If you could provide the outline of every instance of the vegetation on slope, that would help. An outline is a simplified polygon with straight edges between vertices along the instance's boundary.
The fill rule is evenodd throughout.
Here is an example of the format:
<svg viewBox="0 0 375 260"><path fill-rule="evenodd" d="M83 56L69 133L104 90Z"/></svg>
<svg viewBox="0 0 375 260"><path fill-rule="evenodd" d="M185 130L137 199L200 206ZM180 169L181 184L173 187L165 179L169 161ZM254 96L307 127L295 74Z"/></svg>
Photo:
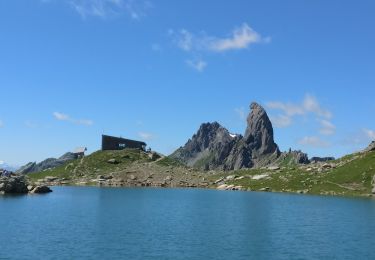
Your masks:
<svg viewBox="0 0 375 260"><path fill-rule="evenodd" d="M268 190L278 192L295 192L315 194L350 195L366 195L371 194L373 176L375 175L375 151L362 154L356 154L344 157L329 164L308 165L299 167L283 167L275 171L271 171L267 169L255 169L235 171L227 174L236 176L235 180L225 182L225 183L240 186L246 189L253 190ZM223 177L222 175L216 175L211 178L218 178Z"/></svg>
<svg viewBox="0 0 375 260"><path fill-rule="evenodd" d="M147 154L137 149L127 149L119 151L98 151L90 155L83 158L72 161L70 161L62 166L52 169L37 173L33 173L28 175L29 178L34 181L50 176L57 177L61 179L68 179L66 180L77 178L81 176L90 176L95 177L101 174L106 174L124 169L133 163L144 163L152 161Z"/></svg>
<svg viewBox="0 0 375 260"><path fill-rule="evenodd" d="M120 151L99 151L81 159L71 161L60 167L28 175L33 182L49 176L56 177L69 183L73 183L81 178L93 179L101 175L112 175L123 171L127 172L131 169L130 174L137 175L139 171L144 173L150 171L151 161L161 174L168 176L180 175L187 179L199 176L211 182L211 187L215 188L221 184L240 186L246 190L258 191L293 192L315 194L324 194L358 196L371 194L373 178L375 174L375 151L350 155L344 157L338 160L326 163L303 165L291 165L289 158L285 158L285 163L282 163L280 169L268 169L270 168L240 170L228 172L215 171L197 173L173 158L166 157L153 161L147 153L134 149L127 149ZM227 179L228 175L233 177Z"/></svg>

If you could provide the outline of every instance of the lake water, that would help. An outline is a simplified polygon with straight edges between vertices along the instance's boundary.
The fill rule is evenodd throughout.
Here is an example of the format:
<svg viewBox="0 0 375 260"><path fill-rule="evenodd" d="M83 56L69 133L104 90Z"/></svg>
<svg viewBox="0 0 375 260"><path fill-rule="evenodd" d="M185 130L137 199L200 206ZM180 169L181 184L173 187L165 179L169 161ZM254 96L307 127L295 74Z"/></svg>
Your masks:
<svg viewBox="0 0 375 260"><path fill-rule="evenodd" d="M212 190L187 189L122 189L80 187L54 187L54 192L47 195L0 197L0 259L289 259L375 259L375 201L370 199L358 199L266 193L238 192L224 192Z"/></svg>

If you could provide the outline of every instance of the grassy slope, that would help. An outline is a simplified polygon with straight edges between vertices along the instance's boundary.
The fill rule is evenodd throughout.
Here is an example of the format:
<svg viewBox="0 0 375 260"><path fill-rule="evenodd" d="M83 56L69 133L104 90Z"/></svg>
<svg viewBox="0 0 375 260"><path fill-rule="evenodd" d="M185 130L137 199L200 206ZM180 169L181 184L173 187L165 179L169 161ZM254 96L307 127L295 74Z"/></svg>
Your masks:
<svg viewBox="0 0 375 260"><path fill-rule="evenodd" d="M38 173L33 173L28 175L31 180L35 181L39 179L42 179L47 176L52 176L61 178L72 179L77 178L83 175L94 177L102 174L106 174L124 169L131 164L135 162L140 163L147 162L151 161L148 156L144 153L136 149L128 149L120 151L98 151L82 159L71 161L60 167ZM119 163L113 164L107 162L111 159L114 159Z"/></svg>
<svg viewBox="0 0 375 260"><path fill-rule="evenodd" d="M252 190L257 190L268 187L273 191L280 191L293 192L305 190L312 194L362 195L371 194L372 179L375 174L375 151L369 153L358 155L350 155L335 161L336 165L346 161L344 165L335 169L331 169L326 172L307 171L305 167L291 166L287 161L280 171L271 171L264 169L258 169L242 170L230 172L218 172L218 174L207 176L213 181L227 175L245 176L245 179L228 182L228 184L232 184L239 185ZM76 179L83 175L93 177L123 170L134 163L140 163L151 162L147 154L143 153L138 150L127 149L122 151L98 151L84 158L69 162L61 167L39 173L30 174L29 178L34 181L41 179L47 176L54 176L67 179ZM175 160L166 157L156 162L159 166L168 167L179 167L183 165ZM249 176L260 175L258 174L270 173L270 179L253 180ZM108 159L115 159L119 164L112 164L108 163Z"/></svg>
<svg viewBox="0 0 375 260"><path fill-rule="evenodd" d="M314 171L310 172L303 168L292 167L288 168L282 168L282 170L273 172L259 169L253 170L242 170L229 173L241 176L246 176L245 179L229 182L229 184L239 185L252 190L258 190L262 188L268 187L273 191L286 191L295 192L304 190L312 194L325 194L348 195L366 195L371 194L372 179L375 174L375 151L357 156L359 157L351 161L355 155L347 156L334 162L339 163L342 161L349 161L342 166L320 173ZM247 176L270 173L271 179L253 180ZM215 178L223 177L218 175Z"/></svg>

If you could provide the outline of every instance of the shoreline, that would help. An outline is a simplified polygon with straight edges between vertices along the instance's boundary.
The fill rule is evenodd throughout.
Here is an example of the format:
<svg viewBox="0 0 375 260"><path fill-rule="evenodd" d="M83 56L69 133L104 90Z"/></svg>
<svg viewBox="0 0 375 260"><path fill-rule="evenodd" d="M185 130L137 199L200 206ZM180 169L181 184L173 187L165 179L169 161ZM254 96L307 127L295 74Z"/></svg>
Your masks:
<svg viewBox="0 0 375 260"><path fill-rule="evenodd" d="M329 194L307 193L292 192L282 191L276 191L268 190L270 191L248 190L220 190L214 187L193 187L171 186L166 187L156 186L118 186L96 185L68 184L65 185L47 185L52 188L57 187L61 188L64 187L90 188L109 189L161 189L165 190L174 189L187 189L196 190L194 189L203 190L207 190L221 192L235 192L258 193L266 193L288 195L305 196L324 197L337 198L368 199L374 200L375 196L372 194L364 195L366 194L360 195L353 195Z"/></svg>

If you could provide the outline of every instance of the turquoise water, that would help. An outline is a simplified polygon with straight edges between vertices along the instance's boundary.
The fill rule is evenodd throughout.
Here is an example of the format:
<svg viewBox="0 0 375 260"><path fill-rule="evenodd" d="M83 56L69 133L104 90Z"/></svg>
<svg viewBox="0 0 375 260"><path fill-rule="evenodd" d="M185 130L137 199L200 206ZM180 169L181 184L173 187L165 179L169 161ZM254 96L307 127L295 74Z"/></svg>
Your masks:
<svg viewBox="0 0 375 260"><path fill-rule="evenodd" d="M53 194L29 196L0 197L0 259L244 259L375 259L375 201L368 199L357 199L264 193L238 192L223 192L212 190L186 189L120 189L80 187L55 187Z"/></svg>

